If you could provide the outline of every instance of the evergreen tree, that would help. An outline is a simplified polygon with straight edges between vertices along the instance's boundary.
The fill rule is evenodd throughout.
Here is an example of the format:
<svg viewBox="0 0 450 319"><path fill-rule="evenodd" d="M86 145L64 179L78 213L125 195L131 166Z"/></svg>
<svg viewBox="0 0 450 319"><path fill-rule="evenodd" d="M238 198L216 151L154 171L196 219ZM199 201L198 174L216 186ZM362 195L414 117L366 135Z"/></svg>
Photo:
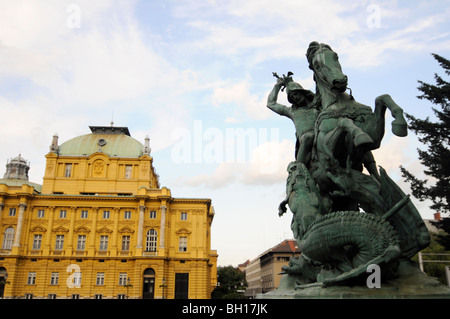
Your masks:
<svg viewBox="0 0 450 319"><path fill-rule="evenodd" d="M433 111L436 116L436 121L431 121L429 117L425 119L419 119L410 114L406 114L409 124L409 128L417 134L420 142L426 146L427 150L422 150L418 149L419 159L426 168L424 174L432 178L432 184L430 185L427 179L419 179L403 167L400 168L405 181L410 183L413 195L420 200L430 199L433 203L430 208L441 213L446 214L450 213L450 106L450 83L446 81L439 75L435 74L436 85L425 83L420 80L418 89L423 94L417 97L420 99L425 99L436 105L440 106L440 110L432 106ZM436 54L432 54L444 71L448 77L450 74L450 61ZM443 222L436 226L444 226ZM446 249L450 249L447 245Z"/></svg>

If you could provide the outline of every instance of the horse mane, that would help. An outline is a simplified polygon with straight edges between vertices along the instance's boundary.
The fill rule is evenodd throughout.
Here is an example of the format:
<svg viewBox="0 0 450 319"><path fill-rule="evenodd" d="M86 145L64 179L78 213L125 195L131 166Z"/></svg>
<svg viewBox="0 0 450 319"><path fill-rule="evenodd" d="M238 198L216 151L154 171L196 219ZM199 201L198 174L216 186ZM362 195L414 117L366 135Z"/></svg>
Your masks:
<svg viewBox="0 0 450 319"><path fill-rule="evenodd" d="M312 61L313 58L319 49L325 48L330 50L334 52L328 44L322 43L319 44L317 41L312 41L314 42L311 42L307 50L306 56L309 64L309 68L312 70L313 70Z"/></svg>

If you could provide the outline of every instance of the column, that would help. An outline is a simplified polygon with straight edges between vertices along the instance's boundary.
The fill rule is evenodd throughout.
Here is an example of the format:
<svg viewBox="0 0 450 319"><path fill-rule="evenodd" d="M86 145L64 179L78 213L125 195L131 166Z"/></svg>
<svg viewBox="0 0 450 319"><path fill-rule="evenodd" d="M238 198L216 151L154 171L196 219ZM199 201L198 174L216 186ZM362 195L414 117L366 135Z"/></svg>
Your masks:
<svg viewBox="0 0 450 319"><path fill-rule="evenodd" d="M53 224L54 208L56 207L48 207L49 211L48 229L47 230L45 241L43 249L43 255L49 255L51 248L51 241Z"/></svg>
<svg viewBox="0 0 450 319"><path fill-rule="evenodd" d="M118 252L117 245L118 247L117 242L119 227L118 228L119 221L119 214L120 210L119 208L115 208L113 209L114 219L114 227L112 235L111 250L110 249L111 255L112 256L117 256L117 250Z"/></svg>
<svg viewBox="0 0 450 319"><path fill-rule="evenodd" d="M165 247L165 225L167 206L165 205L161 205L160 210L161 208L161 216L160 233L160 237L159 239L160 243L160 247L161 253L162 253Z"/></svg>
<svg viewBox="0 0 450 319"><path fill-rule="evenodd" d="M138 232L137 237L138 235L136 249L139 250L135 253L140 254L139 251L142 252L142 246L143 230L144 220L145 210L145 206L141 205L139 207L139 217L138 228Z"/></svg>
<svg viewBox="0 0 450 319"><path fill-rule="evenodd" d="M13 248L15 247L19 248L21 245L20 246L21 233L23 224L23 220L25 209L27 208L27 204L25 203L20 203L19 206L19 214L18 216L17 227L13 244Z"/></svg>
<svg viewBox="0 0 450 319"><path fill-rule="evenodd" d="M88 249L88 253L87 251L88 256L94 256L95 254L95 243L97 235L96 225L97 223L97 216L98 208L92 208L92 225L90 233L90 237Z"/></svg>
<svg viewBox="0 0 450 319"><path fill-rule="evenodd" d="M70 224L67 242L67 246L65 243L66 250L65 254L68 255L72 255L73 251L73 239L74 229L76 214L76 207L70 207L69 213L70 217Z"/></svg>
<svg viewBox="0 0 450 319"><path fill-rule="evenodd" d="M0 203L0 226L1 224L2 218L4 205L3 201L1 202Z"/></svg>

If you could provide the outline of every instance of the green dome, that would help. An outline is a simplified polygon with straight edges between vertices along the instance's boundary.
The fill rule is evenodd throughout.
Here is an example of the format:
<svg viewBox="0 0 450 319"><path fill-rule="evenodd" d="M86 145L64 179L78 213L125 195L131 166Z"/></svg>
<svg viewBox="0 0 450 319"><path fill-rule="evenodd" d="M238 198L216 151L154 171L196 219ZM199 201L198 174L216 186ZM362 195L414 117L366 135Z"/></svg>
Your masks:
<svg viewBox="0 0 450 319"><path fill-rule="evenodd" d="M137 158L143 155L144 145L130 136L123 134L109 134L93 133L76 137L67 141L60 145L59 150L59 155L66 156L87 156L100 151L111 157L116 157Z"/></svg>

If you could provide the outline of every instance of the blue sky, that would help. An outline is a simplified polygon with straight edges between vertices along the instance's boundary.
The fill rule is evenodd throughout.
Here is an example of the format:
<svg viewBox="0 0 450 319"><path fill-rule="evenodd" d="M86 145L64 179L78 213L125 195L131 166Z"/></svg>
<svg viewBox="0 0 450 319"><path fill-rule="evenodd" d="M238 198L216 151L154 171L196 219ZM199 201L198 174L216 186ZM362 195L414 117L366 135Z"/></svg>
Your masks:
<svg viewBox="0 0 450 319"><path fill-rule="evenodd" d="M0 1L0 121L1 145L0 164L20 153L31 162L30 181L42 183L45 159L53 134L57 131L61 143L75 136L89 133L88 125L109 125L112 118L116 126L128 126L133 137L143 142L146 135L150 137L154 164L162 185L170 188L174 197L212 198L216 213L213 225L212 246L219 251L219 265L237 264L253 258L266 249L293 235L290 229L291 214L277 217L277 207L285 193L286 166L294 157L294 128L290 120L276 115L266 108L267 97L275 82L271 72L282 74L292 70L295 80L314 91L311 69L307 66L305 52L311 40L327 43L337 52L356 100L373 107L376 96L387 93L407 112L420 117L432 116L430 103L418 99L417 81L433 82L434 73L443 73L430 53L450 57L450 1L352 1L244 0L113 1L109 0ZM420 175L422 169L417 159L418 139L410 132L408 138L393 137L388 124L381 149L375 152L377 162L408 192L408 186L403 183L399 171L401 164ZM415 201L424 218L433 217L426 204ZM288 104L284 94L280 94L279 102Z"/></svg>

